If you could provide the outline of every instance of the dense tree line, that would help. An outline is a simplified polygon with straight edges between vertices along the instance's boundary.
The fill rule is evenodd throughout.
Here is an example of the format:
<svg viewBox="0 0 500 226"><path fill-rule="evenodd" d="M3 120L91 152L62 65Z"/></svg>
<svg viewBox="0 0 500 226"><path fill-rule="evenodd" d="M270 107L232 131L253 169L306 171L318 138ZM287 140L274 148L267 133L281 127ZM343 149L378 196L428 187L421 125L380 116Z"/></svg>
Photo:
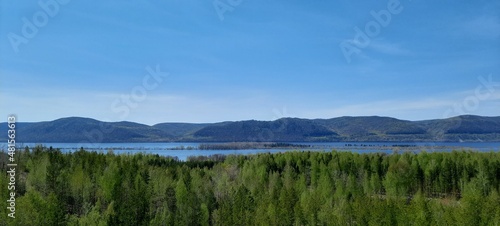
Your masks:
<svg viewBox="0 0 500 226"><path fill-rule="evenodd" d="M239 156L192 157L184 163L173 158L142 154L126 155L80 151L68 154L49 148L37 147L32 150L27 149L17 153L17 180L16 219L7 218L7 208L0 208L0 225L496 225L500 224L500 153L485 153L460 151L427 153L361 154L349 152L293 152ZM7 186L8 178L4 173L0 178L0 200L8 200ZM0 166L6 172L6 155L2 152Z"/></svg>

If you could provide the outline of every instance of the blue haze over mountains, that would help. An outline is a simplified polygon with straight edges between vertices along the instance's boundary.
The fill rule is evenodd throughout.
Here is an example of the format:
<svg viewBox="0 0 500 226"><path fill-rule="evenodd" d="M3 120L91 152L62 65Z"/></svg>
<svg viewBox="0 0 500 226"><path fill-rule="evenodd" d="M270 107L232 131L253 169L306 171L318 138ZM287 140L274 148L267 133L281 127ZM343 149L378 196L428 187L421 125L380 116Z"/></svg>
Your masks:
<svg viewBox="0 0 500 226"><path fill-rule="evenodd" d="M254 120L212 123L160 123L152 126L131 122L103 122L89 118L71 117L44 122L16 122L16 142L41 142L45 143L56 142L78 143L121 142L233 142L260 141L293 142L379 141L404 142L447 141L453 142L464 141L500 141L500 117L488 117L469 115L464 115L451 118L419 121L409 121L386 117L373 116L359 117L342 117L327 119L313 119L283 118L273 121L258 121ZM1 134L7 134L7 123L0 123L0 130ZM7 136L3 136L0 140L6 140Z"/></svg>

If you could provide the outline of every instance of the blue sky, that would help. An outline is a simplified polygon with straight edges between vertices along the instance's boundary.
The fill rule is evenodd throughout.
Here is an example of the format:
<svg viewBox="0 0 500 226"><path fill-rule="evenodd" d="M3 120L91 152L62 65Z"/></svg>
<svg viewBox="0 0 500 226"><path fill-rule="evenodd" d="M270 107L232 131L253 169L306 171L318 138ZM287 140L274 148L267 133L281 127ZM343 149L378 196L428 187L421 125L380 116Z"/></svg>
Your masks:
<svg viewBox="0 0 500 226"><path fill-rule="evenodd" d="M416 0L362 1L282 1L244 0L238 1L185 0L105 1L95 2L43 0L37 1L0 1L0 115L17 114L19 121L47 121L70 116L89 117L107 121L133 121L148 124L163 122L210 122L247 119L272 120L282 117L329 118L342 116L379 115L411 120L441 118L463 114L498 116L500 107L500 1L420 1ZM355 40L356 29L373 33L365 47ZM347 61L340 47L343 42L359 49ZM391 17L384 26L371 14L389 12ZM161 72L161 79L153 80L148 68ZM378 30L365 30L370 25L378 26ZM396 6L399 11L394 14L388 9ZM29 30L29 25L34 26L38 31ZM144 87L144 79L152 87Z"/></svg>

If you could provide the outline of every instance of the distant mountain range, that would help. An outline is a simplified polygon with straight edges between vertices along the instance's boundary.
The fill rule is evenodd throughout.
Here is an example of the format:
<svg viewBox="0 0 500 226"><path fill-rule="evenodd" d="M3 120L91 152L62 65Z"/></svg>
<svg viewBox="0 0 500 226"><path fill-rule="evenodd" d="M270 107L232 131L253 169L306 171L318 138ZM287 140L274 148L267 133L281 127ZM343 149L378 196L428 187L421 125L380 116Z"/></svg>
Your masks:
<svg viewBox="0 0 500 226"><path fill-rule="evenodd" d="M104 122L88 118L75 117L63 118L52 121L31 123L21 122L16 123L16 142L64 142L71 143L128 142L232 142L255 141L290 142L380 141L392 141L405 142L448 141L452 142L465 141L500 141L500 117L488 117L469 115L465 115L444 119L417 121L409 121L386 117L373 116L363 117L341 117L329 119L312 119L284 118L273 121L258 121L254 120L242 121L198 124L194 123L162 123L151 126L132 122ZM7 123L0 123L0 141L7 141Z"/></svg>

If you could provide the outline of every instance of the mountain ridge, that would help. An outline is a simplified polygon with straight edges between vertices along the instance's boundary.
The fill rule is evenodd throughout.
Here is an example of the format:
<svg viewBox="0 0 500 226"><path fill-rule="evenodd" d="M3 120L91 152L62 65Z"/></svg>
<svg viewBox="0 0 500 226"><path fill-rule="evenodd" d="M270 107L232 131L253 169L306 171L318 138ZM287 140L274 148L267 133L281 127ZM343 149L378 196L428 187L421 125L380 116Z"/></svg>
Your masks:
<svg viewBox="0 0 500 226"><path fill-rule="evenodd" d="M414 121L402 120L396 118L377 116L348 116L326 119L283 118L272 121L247 120L212 123L159 123L151 126L139 123L126 121L114 122L105 122L90 118L78 117L66 117L51 121L33 122L16 122L16 142L64 142L71 143L148 142L241 142L250 141L254 142L265 141L294 142L377 141L405 142L448 141L452 142L461 141L500 141L500 116L461 115L449 118ZM7 123L3 121L0 125L0 133L7 134ZM0 141L7 141L6 134Z"/></svg>

